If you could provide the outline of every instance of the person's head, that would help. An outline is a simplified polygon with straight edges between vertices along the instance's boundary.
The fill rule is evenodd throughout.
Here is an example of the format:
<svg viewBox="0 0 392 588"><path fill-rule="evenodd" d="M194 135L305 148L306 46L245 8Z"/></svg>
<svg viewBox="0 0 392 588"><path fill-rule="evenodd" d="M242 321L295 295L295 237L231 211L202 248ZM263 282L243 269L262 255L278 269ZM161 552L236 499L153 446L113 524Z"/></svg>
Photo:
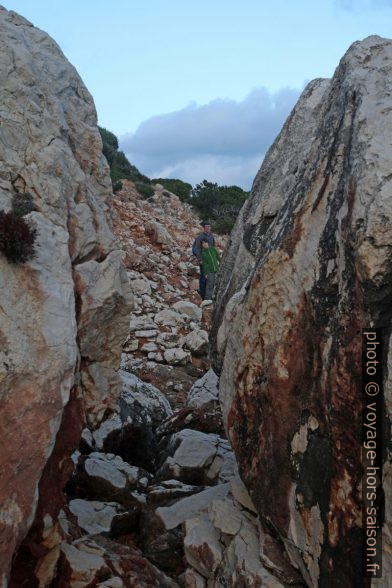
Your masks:
<svg viewBox="0 0 392 588"><path fill-rule="evenodd" d="M211 232L211 226L210 222L206 221L202 222L203 232L208 234L209 233Z"/></svg>
<svg viewBox="0 0 392 588"><path fill-rule="evenodd" d="M201 243L201 245L203 249L207 249L209 248L209 244L207 239L203 239Z"/></svg>

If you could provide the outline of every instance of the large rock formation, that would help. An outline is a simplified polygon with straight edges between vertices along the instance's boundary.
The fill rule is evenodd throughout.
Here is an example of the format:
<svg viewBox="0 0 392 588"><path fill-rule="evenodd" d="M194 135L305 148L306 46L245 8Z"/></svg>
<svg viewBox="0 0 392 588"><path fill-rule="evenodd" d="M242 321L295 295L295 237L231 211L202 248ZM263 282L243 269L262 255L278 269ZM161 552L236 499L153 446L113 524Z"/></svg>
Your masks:
<svg viewBox="0 0 392 588"><path fill-rule="evenodd" d="M307 86L257 173L249 201L245 204L232 234L219 279L212 337L216 369L221 373L220 392L227 431L238 459L241 473L264 524L281 540L309 586L361 586L360 536L361 532L361 327L384 327L386 348L391 330L392 156L390 133L392 126L392 42L375 36L353 44L330 80L315 80ZM384 577L391 573L391 515L387 505L384 539ZM389 371L385 389L386 415L391 412L391 350L389 346ZM384 467L384 486L388 501L391 491L391 465L389 460Z"/></svg>
<svg viewBox="0 0 392 588"><path fill-rule="evenodd" d="M75 70L67 61L56 43L21 17L0 7L0 209L8 212L27 192L34 203L25 219L37 232L35 258L24 264L12 263L0 253L0 427L2 443L0 463L1 543L0 559L1 585L6 586L12 557L35 519L35 523L15 565L20 570L31 543L35 543L35 557L40 557L60 540L56 520L61 498L61 489L70 472L68 457L78 443L81 429L86 418L92 427L114 406L119 385L116 370L119 366L122 342L127 334L130 297L127 276L122 264L123 253L118 250L112 234L110 213L111 183L99 133L93 100ZM46 543L37 547L43 535Z"/></svg>

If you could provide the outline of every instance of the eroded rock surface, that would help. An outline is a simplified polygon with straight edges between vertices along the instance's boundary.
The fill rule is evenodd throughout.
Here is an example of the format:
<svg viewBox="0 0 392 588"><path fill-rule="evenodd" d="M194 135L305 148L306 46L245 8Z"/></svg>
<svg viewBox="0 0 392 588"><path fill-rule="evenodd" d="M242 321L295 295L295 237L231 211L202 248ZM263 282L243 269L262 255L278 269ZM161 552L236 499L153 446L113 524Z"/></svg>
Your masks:
<svg viewBox="0 0 392 588"><path fill-rule="evenodd" d="M25 543L25 552L45 534L47 544L59 541L56 525L57 512L62 501L62 488L71 471L69 457L78 443L81 429L86 418L94 426L114 404L119 387L117 374L123 341L127 333L130 296L127 276L122 262L123 254L116 245L111 228L110 204L112 196L108 165L102 154L102 147L93 100L75 70L68 62L55 42L23 18L0 7L0 209L7 212L26 192L31 195L34 210L25 215L25 219L37 232L34 259L16 266L0 253L0 281L1 299L0 322L0 430L2 439L0 487L1 518L0 583L4 586L10 571L11 560L35 518L35 523ZM18 559L15 564L20 570L24 562Z"/></svg>
<svg viewBox="0 0 392 588"><path fill-rule="evenodd" d="M392 161L389 129L392 125L392 42L375 36L354 44L341 61L332 80L315 80L307 86L267 156L254 182L251 197L242 210L225 255L218 284L213 331L215 366L221 373L220 392L227 432L238 459L240 471L261 517L272 528L298 566L309 586L358 586L361 582L361 466L360 462L361 424L361 327L384 327L387 344L391 323ZM391 518L384 523L385 571L390 570ZM390 378L386 386L386 414L391 410ZM385 467L385 491L390 494L390 467Z"/></svg>

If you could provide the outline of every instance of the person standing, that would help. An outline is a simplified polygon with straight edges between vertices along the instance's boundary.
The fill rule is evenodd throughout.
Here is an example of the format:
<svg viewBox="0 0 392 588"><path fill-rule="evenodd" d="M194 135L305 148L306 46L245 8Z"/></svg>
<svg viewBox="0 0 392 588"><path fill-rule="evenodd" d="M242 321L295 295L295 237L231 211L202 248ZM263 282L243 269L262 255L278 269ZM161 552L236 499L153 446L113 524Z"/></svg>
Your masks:
<svg viewBox="0 0 392 588"><path fill-rule="evenodd" d="M214 290L216 274L219 268L220 260L219 254L217 250L214 246L210 246L207 238L204 238L201 243L202 248L201 257L201 263L204 274L206 278L206 284L205 295L204 300L208 301L212 301L213 291Z"/></svg>
<svg viewBox="0 0 392 588"><path fill-rule="evenodd" d="M201 260L202 248L202 241L207 240L209 246L215 247L215 237L211 230L211 223L206 220L201 223L203 229L201 233L197 236L193 244L192 251L197 258L199 262L200 269L199 280L199 293L202 299L205 300L206 286L206 277L204 273Z"/></svg>

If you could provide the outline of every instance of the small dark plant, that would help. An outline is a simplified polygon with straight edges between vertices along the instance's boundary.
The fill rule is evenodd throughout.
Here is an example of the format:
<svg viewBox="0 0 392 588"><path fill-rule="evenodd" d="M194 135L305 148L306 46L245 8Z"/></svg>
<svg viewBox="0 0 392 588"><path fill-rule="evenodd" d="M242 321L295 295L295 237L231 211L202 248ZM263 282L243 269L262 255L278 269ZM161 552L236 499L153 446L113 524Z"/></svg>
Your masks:
<svg viewBox="0 0 392 588"><path fill-rule="evenodd" d="M34 245L36 237L36 230L31 228L24 219L13 211L6 213L0 210L0 252L4 254L11 263L18 264L24 263L35 256L35 250Z"/></svg>
<svg viewBox="0 0 392 588"><path fill-rule="evenodd" d="M113 183L113 193L115 193L119 191L123 188L123 183L120 181L115 181L117 182Z"/></svg>
<svg viewBox="0 0 392 588"><path fill-rule="evenodd" d="M24 193L13 194L12 202L12 210L15 215L19 217L23 217L33 211L37 211L37 207L35 205L33 201L33 196L28 192Z"/></svg>

